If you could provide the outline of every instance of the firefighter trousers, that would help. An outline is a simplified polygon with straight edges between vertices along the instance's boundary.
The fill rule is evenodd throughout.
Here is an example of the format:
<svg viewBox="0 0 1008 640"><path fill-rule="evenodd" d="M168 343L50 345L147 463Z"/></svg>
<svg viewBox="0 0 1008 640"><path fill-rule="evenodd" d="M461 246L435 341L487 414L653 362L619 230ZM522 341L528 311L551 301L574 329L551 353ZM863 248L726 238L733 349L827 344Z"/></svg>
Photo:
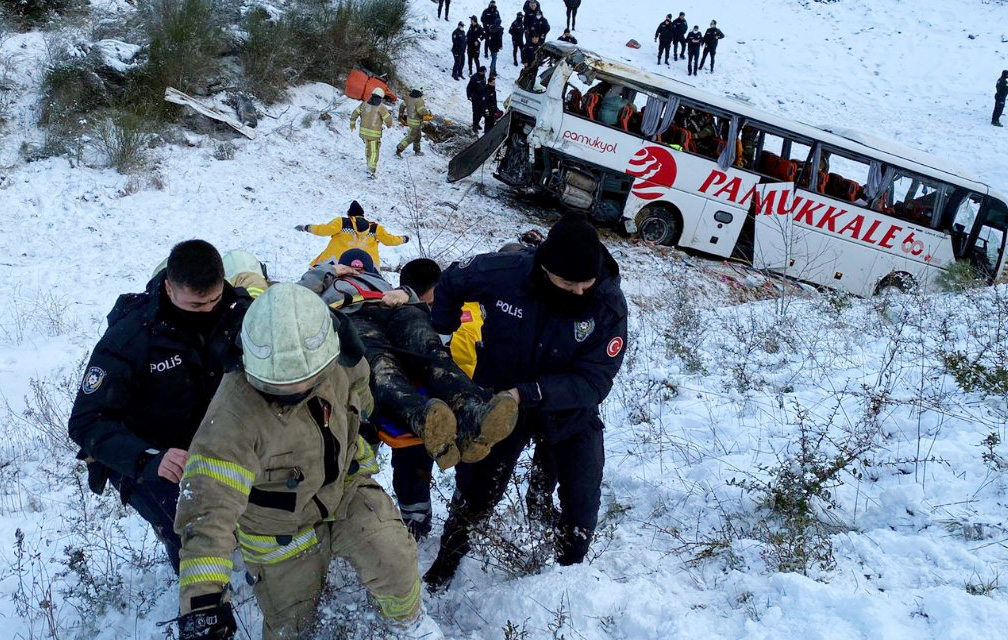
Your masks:
<svg viewBox="0 0 1008 640"><path fill-rule="evenodd" d="M365 146L365 157L368 169L373 175L376 171L379 157L379 153L381 142L381 138L368 138L361 135L361 138Z"/></svg>
<svg viewBox="0 0 1008 640"><path fill-rule="evenodd" d="M399 143L397 146L397 152L401 153L404 150L412 143L415 154L420 152L421 132L421 126L410 126L406 135Z"/></svg>
<svg viewBox="0 0 1008 640"><path fill-rule="evenodd" d="M318 523L313 530L317 541L297 556L271 564L245 563L263 616L262 640L292 640L312 637L320 594L325 586L330 562L334 555L348 559L384 618L399 621L413 620L420 613L421 604L416 544L401 521L398 510L378 484L369 478L361 481L351 501L344 519Z"/></svg>

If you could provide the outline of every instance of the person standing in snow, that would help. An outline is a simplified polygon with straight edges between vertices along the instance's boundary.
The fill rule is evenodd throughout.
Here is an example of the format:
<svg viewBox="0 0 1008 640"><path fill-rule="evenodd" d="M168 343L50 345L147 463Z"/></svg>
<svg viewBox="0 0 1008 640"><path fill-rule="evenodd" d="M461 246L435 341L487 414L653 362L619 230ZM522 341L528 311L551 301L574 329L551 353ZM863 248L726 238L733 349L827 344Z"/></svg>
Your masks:
<svg viewBox="0 0 1008 640"><path fill-rule="evenodd" d="M398 144L396 150L396 156L401 157L402 151L412 143L415 156L424 155L420 148L421 136L421 127L424 119L431 115L424 102L422 88L414 87L400 105L399 114L399 119L404 122L408 128L407 134Z"/></svg>
<svg viewBox="0 0 1008 640"><path fill-rule="evenodd" d="M537 11L531 21L527 17L525 21L527 30L530 34L539 36L541 41L545 41L546 38L551 28L549 23L541 11Z"/></svg>
<svg viewBox="0 0 1008 640"><path fill-rule="evenodd" d="M680 12L679 16L672 22L673 38L673 59L678 60L686 57L686 48L685 37L688 31L688 24L684 12Z"/></svg>
<svg viewBox="0 0 1008 640"><path fill-rule="evenodd" d="M487 48L489 50L490 62L490 72L491 76L497 74L496 65L498 56L503 46L503 37L504 29L499 19L485 28Z"/></svg>
<svg viewBox="0 0 1008 640"><path fill-rule="evenodd" d="M569 43L573 45L577 45L578 43L577 39L571 35L570 29L565 29L562 35L557 40Z"/></svg>
<svg viewBox="0 0 1008 640"><path fill-rule="evenodd" d="M664 51L665 64L669 66L669 54L673 38L672 14L667 14L666 18L658 25L654 36L654 40L659 43L657 64L662 64L662 55Z"/></svg>
<svg viewBox="0 0 1008 640"><path fill-rule="evenodd" d="M490 43L489 39L490 33L490 28L495 25L502 26L502 20L496 5L496 0L490 0L488 7L484 9L480 17L480 21L487 37L484 43L484 57L489 57L490 53Z"/></svg>
<svg viewBox="0 0 1008 640"><path fill-rule="evenodd" d="M693 30L686 36L685 40L687 48L688 60L687 59L688 75L696 76L698 62L700 55L700 49L703 42L703 34L700 33L698 25L694 25Z"/></svg>
<svg viewBox="0 0 1008 640"><path fill-rule="evenodd" d="M996 84L995 103L991 124L995 126L1001 127L1000 118L1003 112L1005 105L1006 97L1008 97L1008 70L1003 70L1001 75Z"/></svg>
<svg viewBox="0 0 1008 640"><path fill-rule="evenodd" d="M471 102L472 112L472 127L473 133L479 133L480 129L480 121L484 118L486 107L485 101L486 97L486 68L483 66L479 66L476 74L470 78L466 91L468 100Z"/></svg>
<svg viewBox="0 0 1008 640"><path fill-rule="evenodd" d="M513 48L513 56L514 66L518 66L518 56L524 44L524 33L525 29L524 25L523 14L518 11L516 19L510 24L509 33L511 37Z"/></svg>
<svg viewBox="0 0 1008 640"><path fill-rule="evenodd" d="M409 235L393 235L376 222L366 219L363 207L354 199L349 206L346 216L334 218L325 224L304 224L295 226L296 230L319 236L327 236L331 238L325 249L310 263L311 268L323 263L337 261L348 250L358 248L366 252L370 257L377 269L381 266L378 249L379 243L388 246L398 246L410 241Z"/></svg>
<svg viewBox="0 0 1008 640"><path fill-rule="evenodd" d="M108 328L93 350L68 420L69 437L81 448L78 458L86 462L90 490L100 495L108 482L117 489L123 503L131 506L150 525L165 548L172 568L178 573L181 542L173 529L181 480L193 437L225 373L240 368L241 350L238 340L241 322L253 299L244 290L227 284L222 258L212 245L202 240L190 240L174 245L163 268L157 270L143 293L121 295L108 316Z"/></svg>
<svg viewBox="0 0 1008 640"><path fill-rule="evenodd" d="M527 36L527 40L522 49L521 59L524 67L527 67L533 63L538 52L541 46L541 40L538 34L534 34L530 36Z"/></svg>
<svg viewBox="0 0 1008 640"><path fill-rule="evenodd" d="M444 21L450 21L448 16L450 7L451 0L438 0L438 18L441 19L441 15L442 5L444 8Z"/></svg>
<svg viewBox="0 0 1008 640"><path fill-rule="evenodd" d="M571 30L576 30L576 18L578 9L581 3L581 0L564 0L566 8L566 29Z"/></svg>
<svg viewBox="0 0 1008 640"><path fill-rule="evenodd" d="M704 44L703 54L700 61L699 68L703 70L706 59L709 53L711 62L710 69L710 73L714 72L715 55L719 40L724 38L723 32L717 28L716 20L712 20L708 29L704 34L703 39L703 46Z"/></svg>
<svg viewBox="0 0 1008 640"><path fill-rule="evenodd" d="M484 31L477 21L477 17L473 15L470 20L470 24L466 36L467 64L470 78L473 74L473 67L479 68L480 64L480 43L485 37Z"/></svg>
<svg viewBox="0 0 1008 640"><path fill-rule="evenodd" d="M485 115L484 130L489 131L495 124L497 119L498 105L498 101L496 89L496 75L491 73L488 78L486 86L484 104L484 111Z"/></svg>
<svg viewBox="0 0 1008 640"><path fill-rule="evenodd" d="M446 589L470 546L470 533L486 519L503 494L521 454L533 438L549 461L559 483L560 515L555 531L556 561L563 566L583 562L597 524L604 456L603 425L598 412L622 364L627 338L627 306L620 287L619 268L583 214L568 214L555 224L536 251L484 254L451 266L442 275L435 290L431 318L433 328L441 334L453 333L461 325L461 310L464 302L478 302L487 314L481 330L483 346L473 374L475 384L510 393L519 401L518 423L511 435L495 445L484 460L456 468L457 487L442 534L438 556L423 578L431 591Z"/></svg>
<svg viewBox="0 0 1008 640"><path fill-rule="evenodd" d="M385 96L384 90L376 87L367 101L361 103L350 115L350 132L355 131L357 119L360 118L361 124L360 136L365 146L365 156L369 177L373 178L376 174L382 135L382 123L389 129L393 126L392 118L388 110L382 103Z"/></svg>
<svg viewBox="0 0 1008 640"><path fill-rule="evenodd" d="M541 6L538 0L526 0L523 6L524 17L526 26L530 25L533 21L537 13L541 11Z"/></svg>
<svg viewBox="0 0 1008 640"><path fill-rule="evenodd" d="M460 20L456 30L452 32L452 52L454 63L452 75L453 79L458 80L462 79L464 71L466 44L466 33L464 29L464 24Z"/></svg>

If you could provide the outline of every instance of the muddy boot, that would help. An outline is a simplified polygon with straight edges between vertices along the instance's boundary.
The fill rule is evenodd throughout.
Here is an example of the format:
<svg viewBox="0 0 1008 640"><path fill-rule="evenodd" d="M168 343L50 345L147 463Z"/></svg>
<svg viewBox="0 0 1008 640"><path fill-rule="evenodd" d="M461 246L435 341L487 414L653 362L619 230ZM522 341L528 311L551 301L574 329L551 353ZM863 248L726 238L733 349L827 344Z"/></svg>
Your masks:
<svg viewBox="0 0 1008 640"><path fill-rule="evenodd" d="M486 402L482 402L474 397L466 398L456 410L459 419L458 430L458 448L461 453L461 461L467 463L477 462L488 455L492 446L509 436L515 428L518 414L518 403L508 392L499 392Z"/></svg>
<svg viewBox="0 0 1008 640"><path fill-rule="evenodd" d="M410 427L422 440L427 451L442 470L446 469L457 464L460 458L460 454L456 444L457 430L456 418L450 407L444 402L438 399L429 399L425 405L422 412L411 420Z"/></svg>

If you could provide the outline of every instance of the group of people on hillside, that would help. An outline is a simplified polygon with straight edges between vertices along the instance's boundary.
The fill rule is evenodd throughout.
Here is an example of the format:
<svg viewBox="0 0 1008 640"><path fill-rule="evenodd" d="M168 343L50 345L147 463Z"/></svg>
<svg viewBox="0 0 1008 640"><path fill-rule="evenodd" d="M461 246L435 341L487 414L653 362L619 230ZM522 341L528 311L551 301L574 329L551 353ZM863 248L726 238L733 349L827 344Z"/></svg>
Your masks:
<svg viewBox="0 0 1008 640"><path fill-rule="evenodd" d="M658 51L657 64L662 64L662 57L664 53L664 65L669 66L669 51L672 50L673 60L687 59L688 75L696 75L698 68L703 69L709 54L710 58L710 73L714 72L715 57L718 43L725 35L717 26L716 20L712 20L708 29L702 35L698 24L689 30L688 23L684 12L680 12L676 19L669 13L656 29L654 40L659 44ZM704 51L701 58L701 45Z"/></svg>
<svg viewBox="0 0 1008 640"><path fill-rule="evenodd" d="M394 125L391 115L385 104L386 92L380 87L375 87L363 102L354 109L350 116L349 128L351 132L355 131L359 119L360 129L360 136L365 147L365 159L369 178L375 178L380 152L383 128L390 128ZM426 106L423 97L423 87L413 86L400 103L398 116L400 124L407 127L407 132L397 145L395 155L401 158L403 150L412 145L415 156L423 155L421 148L421 128L424 121L432 119L433 116Z"/></svg>
<svg viewBox="0 0 1008 640"><path fill-rule="evenodd" d="M179 639L232 638L236 631L230 588L236 548L263 616L263 639L314 637L317 607L333 555L349 559L393 638L444 638L423 607L416 542L431 532L431 467L456 467L456 485L436 560L422 577L431 593L447 588L470 547L470 537L499 502L522 451L534 440L537 478L528 497L531 515L552 530L559 565L583 561L597 523L604 453L599 406L611 388L626 349L627 307L619 286L619 268L584 215L565 215L544 238L535 232L492 253L470 257L445 269L427 258L404 264L396 286L382 270L377 245L409 242L367 219L356 200L345 215L324 224L298 224L297 230L330 237L329 244L297 282L276 282L256 256L238 249L222 255L203 239L177 243L141 293L121 295L108 316L108 328L90 356L68 423L93 491L101 494L109 484L154 530L179 578ZM383 441L393 447L393 483L399 508L373 476L378 468L374 449ZM552 507L559 486L560 509Z"/></svg>

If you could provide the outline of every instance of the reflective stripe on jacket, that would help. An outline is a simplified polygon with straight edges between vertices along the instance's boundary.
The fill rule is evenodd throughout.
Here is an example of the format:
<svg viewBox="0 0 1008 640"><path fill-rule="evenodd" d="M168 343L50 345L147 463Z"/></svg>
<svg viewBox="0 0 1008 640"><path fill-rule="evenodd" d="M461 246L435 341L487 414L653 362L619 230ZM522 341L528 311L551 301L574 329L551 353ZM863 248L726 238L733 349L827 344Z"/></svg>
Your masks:
<svg viewBox="0 0 1008 640"><path fill-rule="evenodd" d="M363 102L352 112L350 118L351 124L355 123L358 117L360 118L360 137L367 139L380 139L382 134L382 124L391 128L392 121L391 116L385 106L381 104L373 105Z"/></svg>

